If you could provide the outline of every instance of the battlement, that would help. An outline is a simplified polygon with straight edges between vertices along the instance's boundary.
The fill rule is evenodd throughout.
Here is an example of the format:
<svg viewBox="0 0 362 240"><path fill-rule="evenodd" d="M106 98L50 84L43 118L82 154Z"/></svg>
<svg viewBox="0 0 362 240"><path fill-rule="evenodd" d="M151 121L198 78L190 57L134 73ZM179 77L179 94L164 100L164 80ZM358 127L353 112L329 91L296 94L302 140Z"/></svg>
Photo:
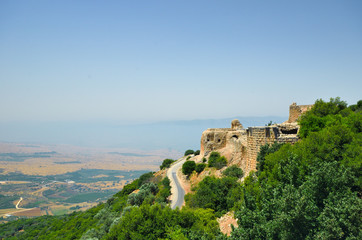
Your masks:
<svg viewBox="0 0 362 240"><path fill-rule="evenodd" d="M302 114L309 110L314 105L297 105L296 103L292 103L289 108L289 118L287 122L290 123L296 122Z"/></svg>
<svg viewBox="0 0 362 240"><path fill-rule="evenodd" d="M293 144L299 140L298 136L299 126L297 122L298 118L312 107L312 105L296 105L294 102L290 107L289 120L281 124L276 124L269 126L263 126L249 127L245 130L238 120L233 120L231 124L231 128L212 128L208 129L202 133L201 140L200 155L204 157L208 156L213 151L218 151L228 159L230 164L235 164L242 168L247 175L251 170L256 170L256 158L261 146L267 144L271 144L275 142L284 143L289 143Z"/></svg>

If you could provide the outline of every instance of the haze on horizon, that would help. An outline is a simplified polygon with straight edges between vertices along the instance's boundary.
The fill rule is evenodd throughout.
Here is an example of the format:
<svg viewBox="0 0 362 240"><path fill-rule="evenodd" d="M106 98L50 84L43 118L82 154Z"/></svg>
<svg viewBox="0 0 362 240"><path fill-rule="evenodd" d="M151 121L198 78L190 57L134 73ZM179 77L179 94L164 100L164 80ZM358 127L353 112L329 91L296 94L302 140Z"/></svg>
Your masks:
<svg viewBox="0 0 362 240"><path fill-rule="evenodd" d="M357 0L347 1L305 1L299 2L281 1L154 1L0 1L0 122L5 129L10 124L15 128L24 127L24 123L41 124L45 122L74 122L105 121L122 124L201 119L221 119L236 116L287 116L289 103L311 104L318 98L327 99L338 96L352 105L361 98L362 80L362 2Z"/></svg>

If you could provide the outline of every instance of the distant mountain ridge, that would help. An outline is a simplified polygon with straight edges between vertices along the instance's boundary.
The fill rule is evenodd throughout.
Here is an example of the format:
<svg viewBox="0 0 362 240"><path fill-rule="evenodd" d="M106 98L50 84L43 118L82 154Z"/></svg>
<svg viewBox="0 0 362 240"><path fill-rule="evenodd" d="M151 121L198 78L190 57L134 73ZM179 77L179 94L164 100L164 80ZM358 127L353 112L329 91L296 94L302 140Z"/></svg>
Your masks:
<svg viewBox="0 0 362 240"><path fill-rule="evenodd" d="M64 144L68 144L91 147L123 147L149 150L152 149L174 149L179 151L183 151L188 148L197 149L200 147L200 141L201 133L208 128L225 128L230 127L231 120L238 119L242 123L244 127L255 126L264 126L271 121L278 123L284 122L288 117L272 116L264 117L235 117L219 119L175 120L177 121L163 121L151 123L121 125L114 122L10 122L0 123L0 141L39 143Z"/></svg>

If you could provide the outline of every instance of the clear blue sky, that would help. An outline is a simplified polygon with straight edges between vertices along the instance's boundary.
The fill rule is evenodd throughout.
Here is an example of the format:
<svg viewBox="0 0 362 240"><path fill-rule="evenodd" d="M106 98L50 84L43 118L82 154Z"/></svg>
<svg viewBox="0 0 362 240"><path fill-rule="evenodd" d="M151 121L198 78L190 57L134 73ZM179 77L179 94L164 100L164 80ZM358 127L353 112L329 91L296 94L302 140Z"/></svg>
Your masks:
<svg viewBox="0 0 362 240"><path fill-rule="evenodd" d="M289 103L309 104L320 98L327 100L331 97L339 96L351 105L362 97L362 1L202 1L25 1L1 0L0 5L0 121L59 121L109 120L123 122L137 121L143 122L164 120L218 118L237 116L263 116L272 115L287 116Z"/></svg>

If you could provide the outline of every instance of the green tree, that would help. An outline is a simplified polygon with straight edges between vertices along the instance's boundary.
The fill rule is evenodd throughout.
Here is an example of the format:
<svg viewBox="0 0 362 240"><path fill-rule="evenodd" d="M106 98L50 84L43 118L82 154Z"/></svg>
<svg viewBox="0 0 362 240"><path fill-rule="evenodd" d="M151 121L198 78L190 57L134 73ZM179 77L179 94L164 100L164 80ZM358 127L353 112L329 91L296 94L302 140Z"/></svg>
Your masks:
<svg viewBox="0 0 362 240"><path fill-rule="evenodd" d="M233 202L228 202L228 199L232 197L233 189L239 185L235 178L225 177L220 179L218 178L208 176L202 180L199 184L194 194L189 194L186 198L186 205L192 207L210 208L215 210L216 216L220 216L227 211L233 206Z"/></svg>
<svg viewBox="0 0 362 240"><path fill-rule="evenodd" d="M157 204L151 206L146 204L139 207L132 208L122 216L116 224L113 225L105 239L111 240L116 239L148 239L152 240L163 239L190 239L214 239L221 235L215 217L211 211L201 209L193 210L185 208L181 210L173 210L167 207Z"/></svg>
<svg viewBox="0 0 362 240"><path fill-rule="evenodd" d="M166 168L169 168L172 163L176 161L172 159L165 159L164 161L163 159L162 165L160 167L161 171L162 170Z"/></svg>
<svg viewBox="0 0 362 240"><path fill-rule="evenodd" d="M160 182L159 187L159 191L157 195L156 194L156 199L155 201L159 203L165 202L166 203L168 202L168 198L171 194L171 190L170 181L168 177L166 177Z"/></svg>
<svg viewBox="0 0 362 240"><path fill-rule="evenodd" d="M183 174L187 175L187 176L191 175L191 173L195 170L196 166L196 163L193 161L186 161L182 166L182 170Z"/></svg>
<svg viewBox="0 0 362 240"><path fill-rule="evenodd" d="M209 158L209 162L212 161L216 161L219 157L220 159L220 154L217 152L213 151L212 153L211 151Z"/></svg>
<svg viewBox="0 0 362 240"><path fill-rule="evenodd" d="M269 152L272 146L265 146L258 155L263 158L259 161L258 174L252 174L245 178L240 193L241 200L235 204L235 215L238 219L239 227L232 232L231 239L359 239L362 234L360 227L362 221L360 214L362 207L362 201L358 195L361 191L362 137L361 129L362 123L362 116L360 112L345 108L346 104L338 99L333 99L328 103L318 100L307 117L302 117L300 131L305 133L301 141L293 145L285 144L277 150Z"/></svg>
<svg viewBox="0 0 362 240"><path fill-rule="evenodd" d="M205 169L206 165L205 163L198 163L200 164L196 164L195 171L198 173L200 173Z"/></svg>
<svg viewBox="0 0 362 240"><path fill-rule="evenodd" d="M138 180L139 180L138 183L138 188L142 186L144 184L149 182L153 179L154 175L154 172L149 172L147 173L146 173L140 176Z"/></svg>
<svg viewBox="0 0 362 240"><path fill-rule="evenodd" d="M243 177L243 173L242 169L236 166L237 165L233 165L229 167L224 170L222 174L225 176L230 177L242 178Z"/></svg>
<svg viewBox="0 0 362 240"><path fill-rule="evenodd" d="M184 154L184 156L185 156L189 155L194 154L194 150L188 149L190 150L186 150Z"/></svg>
<svg viewBox="0 0 362 240"><path fill-rule="evenodd" d="M304 138L308 136L312 132L317 132L326 127L331 117L338 114L343 110L347 108L347 102L341 101L339 97L336 98L331 98L329 102L325 102L321 99L317 100L311 109L301 116L299 123L301 126L299 133L300 137Z"/></svg>
<svg viewBox="0 0 362 240"><path fill-rule="evenodd" d="M263 171L265 159L265 156L271 153L275 152L280 149L280 148L283 144L275 142L272 145L268 144L261 146L259 152L257 156L257 165L256 163L257 174L258 174L262 171Z"/></svg>
<svg viewBox="0 0 362 240"><path fill-rule="evenodd" d="M216 169L220 169L227 165L227 160L224 156L220 156L220 154L219 153L215 154L213 154L214 152L210 155L208 163L209 168L210 167L215 167Z"/></svg>

